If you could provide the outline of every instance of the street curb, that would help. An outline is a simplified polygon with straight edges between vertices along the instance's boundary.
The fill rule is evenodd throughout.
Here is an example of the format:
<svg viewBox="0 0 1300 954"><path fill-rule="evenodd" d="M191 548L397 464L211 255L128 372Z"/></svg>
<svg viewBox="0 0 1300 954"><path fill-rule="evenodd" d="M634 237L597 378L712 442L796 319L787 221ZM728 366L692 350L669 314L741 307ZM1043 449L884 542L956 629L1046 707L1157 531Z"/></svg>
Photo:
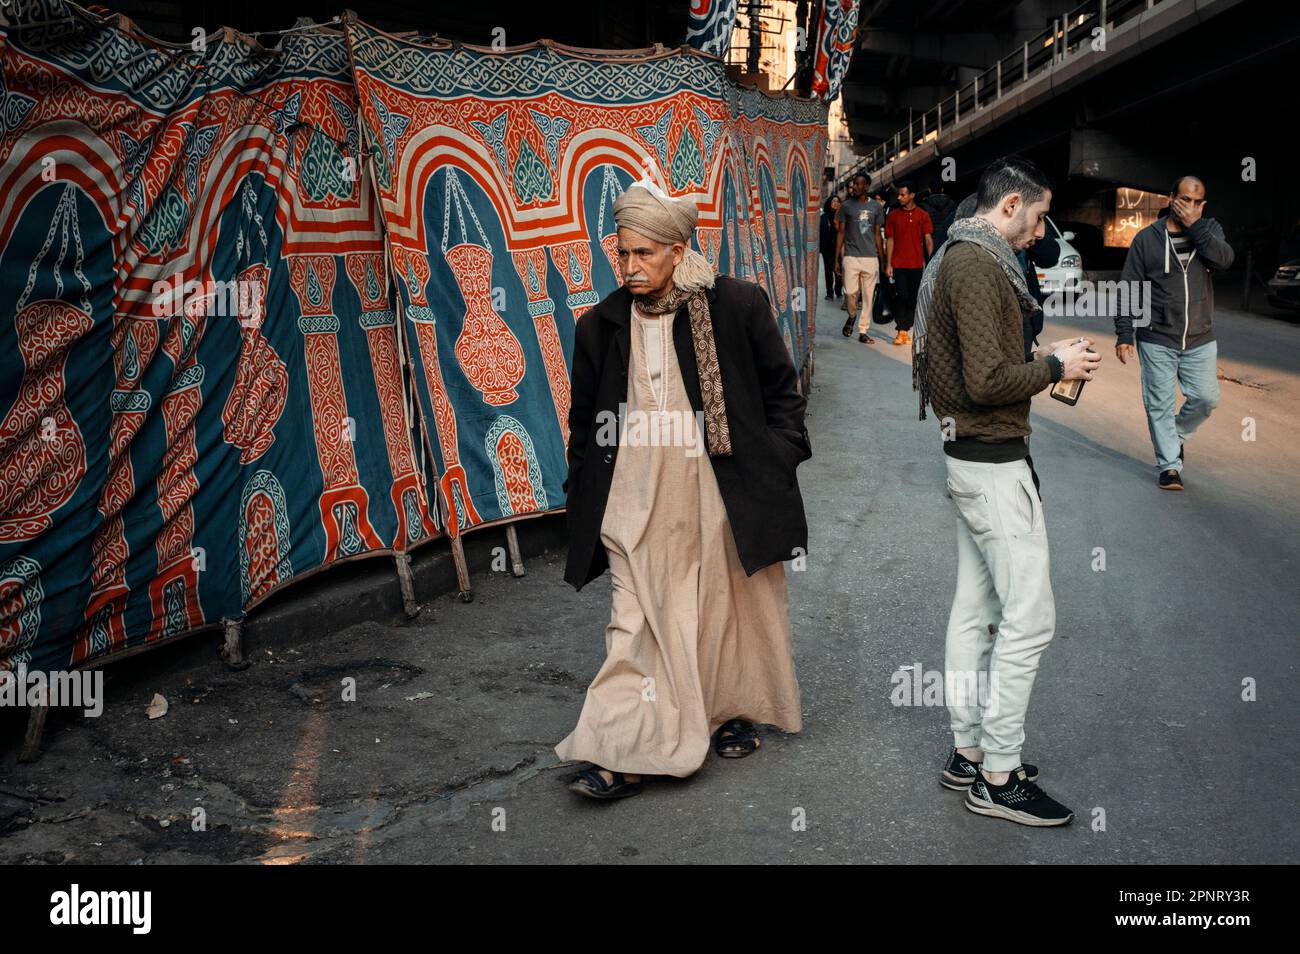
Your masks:
<svg viewBox="0 0 1300 954"><path fill-rule="evenodd" d="M391 558L378 556L326 569L269 597L265 602L250 612L244 623L244 641L267 645L308 641L319 628L321 616L327 614L331 630L375 619L391 622L403 619L400 588ZM506 526L515 527L524 560L554 550L564 551L567 547L565 519L562 513L483 528L461 538L472 585L474 576L491 570L493 560L506 551ZM417 600L421 605L458 590L457 579L448 539L441 538L411 552L411 564Z"/></svg>

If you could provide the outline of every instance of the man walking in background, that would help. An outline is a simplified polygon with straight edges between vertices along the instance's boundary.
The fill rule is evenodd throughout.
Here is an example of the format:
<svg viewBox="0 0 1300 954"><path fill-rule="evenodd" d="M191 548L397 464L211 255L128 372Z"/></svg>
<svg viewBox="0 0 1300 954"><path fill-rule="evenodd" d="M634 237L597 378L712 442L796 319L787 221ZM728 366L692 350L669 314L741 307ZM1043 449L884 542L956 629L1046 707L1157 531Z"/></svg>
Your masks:
<svg viewBox="0 0 1300 954"><path fill-rule="evenodd" d="M882 249L878 222L882 210L880 204L869 196L870 177L864 173L859 173L850 180L850 198L843 202L837 215L838 249L842 257L842 269L848 315L841 333L849 338L856 320L859 342L872 344L869 332L872 314L873 296L878 279Z"/></svg>
<svg viewBox="0 0 1300 954"><path fill-rule="evenodd" d="M931 218L933 247L938 248L946 239L948 231L955 218L956 202L945 192L945 183L940 179L933 181L930 193L921 206Z"/></svg>
<svg viewBox="0 0 1300 954"><path fill-rule="evenodd" d="M1159 488L1172 491L1183 491L1184 444L1193 432L1208 418L1218 402L1217 346L1212 327L1214 304L1211 270L1225 270L1233 264L1234 255L1217 220L1203 217L1207 190L1200 179L1186 175L1173 184L1167 215L1138 232L1130 246L1120 280L1130 289L1142 287L1150 318L1149 326L1136 328L1136 352L1140 363L1143 400L1156 459ZM1133 314L1115 315L1116 355L1123 364L1135 353ZM1175 380L1183 390L1184 402L1175 416Z"/></svg>
<svg viewBox="0 0 1300 954"><path fill-rule="evenodd" d="M1054 635L1055 616L1044 515L1033 469L1027 461L1030 397L1060 380L1090 380L1099 360L1084 338L1055 342L1044 356L1026 360L1024 322L1041 308L1030 292L1016 254L1042 235L1052 190L1040 168L1024 159L1010 157L994 161L980 180L974 217L954 221L938 267L929 269L921 296L927 358L920 388L944 428L947 489L957 511L958 579L946 633L945 687L955 747L939 779L945 787L966 792L965 806L973 812L1036 827L1068 824L1074 814L1036 785L1037 769L1021 760L1026 714L1041 655Z"/></svg>
<svg viewBox="0 0 1300 954"><path fill-rule="evenodd" d="M910 344L910 336L921 275L927 260L933 252L932 224L929 215L916 204L914 192L910 183L902 182L897 189L898 207L888 215L885 226L886 246L886 275L894 281L895 346Z"/></svg>
<svg viewBox="0 0 1300 954"><path fill-rule="evenodd" d="M834 300L842 295L843 291L842 271L839 267L837 252L839 240L836 217L843 198L836 194L830 196L824 203L820 223L820 250L823 260L826 283L826 300Z"/></svg>

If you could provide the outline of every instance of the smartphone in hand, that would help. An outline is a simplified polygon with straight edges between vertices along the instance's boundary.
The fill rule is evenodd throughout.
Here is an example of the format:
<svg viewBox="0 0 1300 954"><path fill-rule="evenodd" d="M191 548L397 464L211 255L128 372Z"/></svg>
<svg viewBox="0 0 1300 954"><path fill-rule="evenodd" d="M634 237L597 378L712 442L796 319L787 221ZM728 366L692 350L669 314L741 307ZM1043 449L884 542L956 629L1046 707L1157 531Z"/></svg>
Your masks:
<svg viewBox="0 0 1300 954"><path fill-rule="evenodd" d="M1077 404L1086 381L1082 379L1062 380L1055 383L1050 390L1051 397L1072 407ZM1087 348L1088 353L1096 353L1095 349Z"/></svg>

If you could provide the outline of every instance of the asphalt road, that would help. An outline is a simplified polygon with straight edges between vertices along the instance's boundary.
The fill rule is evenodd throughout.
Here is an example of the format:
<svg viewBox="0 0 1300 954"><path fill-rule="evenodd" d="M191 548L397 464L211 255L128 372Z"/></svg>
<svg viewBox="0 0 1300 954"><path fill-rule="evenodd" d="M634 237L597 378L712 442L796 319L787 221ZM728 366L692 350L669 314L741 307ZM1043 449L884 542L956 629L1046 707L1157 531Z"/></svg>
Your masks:
<svg viewBox="0 0 1300 954"><path fill-rule="evenodd" d="M891 704L892 676L903 667L942 670L944 625L955 585L954 515L945 496L938 424L918 421L905 349L841 338L842 310L819 297L816 373L808 420L815 456L799 469L812 531L807 568L789 574L805 730L791 737L770 730L758 755L740 761L711 758L692 779L652 782L640 797L604 805L571 796L550 747L574 724L586 685L601 663L609 600L607 576L577 595L561 582L562 556L533 560L524 580L497 573L475 581L475 603L436 600L414 626L363 623L292 646L249 647L255 667L242 675L217 672L207 659L164 672L120 676L104 718L53 730L45 757L33 767L0 762L6 787L32 801L0 843L2 861L491 862L927 862L1128 863L1297 862L1300 850L1292 796L1298 784L1296 661L1300 446L1296 438L1300 327L1225 311L1219 318L1223 402L1188 447L1187 492L1158 491L1134 365L1120 366L1099 322L1049 328L1049 339L1097 330L1107 359L1075 408L1036 398L1032 454L1042 482L1058 614L1057 636L1044 656L1029 715L1025 757L1042 768L1041 785L1077 812L1067 829L1036 830L973 815L936 779L951 742L944 708ZM174 701L167 718L149 723L141 714L154 690ZM346 674L358 675L360 701L341 704L330 687ZM185 824L195 804L209 810L208 832ZM1241 439L1245 418L1254 418L1255 441ZM1256 701L1243 701L1243 680L1254 681Z"/></svg>
<svg viewBox="0 0 1300 954"><path fill-rule="evenodd" d="M511 798L485 803L442 833L458 857L485 860L955 862L996 858L1029 862L1295 862L1300 846L1288 795L1297 788L1296 620L1300 615L1300 588L1296 587L1300 457L1295 428L1300 329L1277 321L1225 314L1220 323L1223 374L1221 407L1188 446L1187 489L1181 496L1157 490L1135 367L1109 358L1075 409L1041 397L1035 403L1033 453L1044 487L1060 628L1044 659L1030 714L1026 757L1042 767L1042 785L1077 812L1068 830L1031 830L970 814L935 779L950 742L944 709L893 706L891 676L903 666L942 669L944 626L954 586L954 518L943 492L943 467L936 423L917 421L906 348L862 345L837 333L844 313L822 299L809 427L816 454L799 472L812 527L808 567L789 576L806 726L800 736L769 735L767 748L743 762L712 759L692 780L661 783L627 803L594 805L568 798L552 772L528 781ZM506 808L508 831L488 837L483 810ZM1113 340L1100 322L1081 323L1109 347ZM597 649L603 614L594 612L588 633ZM1255 441L1241 440L1245 417L1256 419ZM1242 701L1246 678L1255 680L1257 702ZM1105 548L1106 570L1093 570L1097 547ZM1080 331L1057 324L1048 341ZM792 830L797 811L807 819L806 831Z"/></svg>
<svg viewBox="0 0 1300 954"><path fill-rule="evenodd" d="M1135 367L1114 360L1113 338L1100 321L1049 325L1047 341L1086 330L1108 349L1103 372L1073 409L1040 396L1032 423L1034 456L1043 484L1059 622L1057 637L1045 655L1030 711L1026 756L1042 768L1041 784L1076 811L1075 824L1063 830L1031 830L970 814L935 779L950 742L944 709L893 706L891 675L905 666L942 669L944 626L954 586L954 516L943 493L943 467L936 422L917 422L907 351L880 340L872 348L838 335L844 312L822 299L810 420L814 457L799 471L811 524L809 567L791 574L792 610L807 727L741 762L713 760L692 780L655 785L646 794L615 806L566 801L550 776L525 784L513 802L511 834L485 840L472 817L447 835L481 858L609 860L970 862L994 858L1032 862L1295 862L1300 846L1288 795L1297 788L1296 643L1300 449L1295 441L1300 329L1274 320L1225 313L1219 321L1223 375L1218 411L1189 444L1186 493L1158 491ZM1245 679L1255 680L1257 702L1242 701ZM1246 417L1255 418L1255 441L1241 439ZM791 830L797 809L807 818L807 831ZM561 845L549 844L545 831L565 832ZM1094 570L1098 547L1105 549L1105 571Z"/></svg>

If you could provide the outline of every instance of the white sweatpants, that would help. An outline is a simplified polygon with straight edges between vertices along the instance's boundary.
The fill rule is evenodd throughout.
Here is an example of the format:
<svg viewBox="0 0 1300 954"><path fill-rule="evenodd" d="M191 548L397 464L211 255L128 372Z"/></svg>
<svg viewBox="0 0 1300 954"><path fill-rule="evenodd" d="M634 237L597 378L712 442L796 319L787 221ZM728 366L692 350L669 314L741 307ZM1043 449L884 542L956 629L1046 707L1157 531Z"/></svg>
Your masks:
<svg viewBox="0 0 1300 954"><path fill-rule="evenodd" d="M988 463L965 461L946 456L948 492L957 509L958 579L946 635L945 688L956 748L981 746L985 753L984 767L989 772L1011 771L1021 764L1025 717L1041 655L1054 635L1055 609L1050 580L1049 551L1042 507L1026 462Z"/></svg>

